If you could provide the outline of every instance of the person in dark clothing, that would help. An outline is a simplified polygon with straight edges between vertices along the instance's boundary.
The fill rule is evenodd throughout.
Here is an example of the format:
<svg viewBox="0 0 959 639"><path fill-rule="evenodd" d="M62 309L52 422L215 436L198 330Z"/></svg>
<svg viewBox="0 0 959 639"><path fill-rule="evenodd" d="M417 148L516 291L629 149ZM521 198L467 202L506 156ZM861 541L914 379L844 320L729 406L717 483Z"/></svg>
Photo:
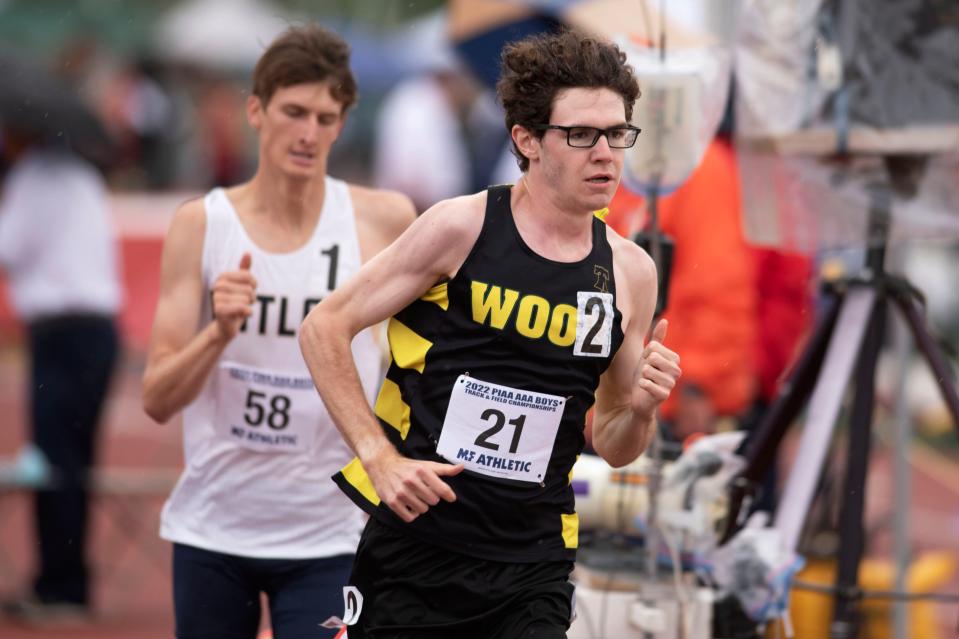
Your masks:
<svg viewBox="0 0 959 639"><path fill-rule="evenodd" d="M89 474L94 465L98 429L119 348L115 318L121 304L121 293L105 183L97 169L66 148L51 148L22 132L4 128L2 145L4 161L9 167L0 190L0 264L8 278L13 309L26 327L31 367L29 401L33 442L51 466L49 481L36 493L35 526L39 551L37 573L31 593L3 604L4 612L27 621L86 616L91 606L90 577L86 554L89 508Z"/></svg>

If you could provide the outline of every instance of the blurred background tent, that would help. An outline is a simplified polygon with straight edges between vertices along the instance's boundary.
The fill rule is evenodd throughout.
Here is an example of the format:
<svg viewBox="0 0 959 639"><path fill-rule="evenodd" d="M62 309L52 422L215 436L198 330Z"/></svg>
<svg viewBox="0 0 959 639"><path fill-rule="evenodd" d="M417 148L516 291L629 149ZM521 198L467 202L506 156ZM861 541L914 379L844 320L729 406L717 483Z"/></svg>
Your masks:
<svg viewBox="0 0 959 639"><path fill-rule="evenodd" d="M283 7L270 4L267 0L190 0L175 5L159 17L155 31L154 40L157 54L161 59L230 71L245 71L251 68L270 42L281 32L296 21L297 16Z"/></svg>

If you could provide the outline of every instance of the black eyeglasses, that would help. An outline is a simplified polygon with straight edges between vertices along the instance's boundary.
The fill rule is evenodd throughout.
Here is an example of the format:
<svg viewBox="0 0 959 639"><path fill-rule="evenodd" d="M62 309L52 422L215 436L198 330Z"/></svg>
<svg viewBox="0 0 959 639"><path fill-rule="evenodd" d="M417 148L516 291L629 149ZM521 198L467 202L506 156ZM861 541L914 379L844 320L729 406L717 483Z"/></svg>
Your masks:
<svg viewBox="0 0 959 639"><path fill-rule="evenodd" d="M572 147L579 148L590 148L594 146L602 135L606 136L609 147L614 148L629 148L634 146L641 129L630 125L613 127L605 129L586 126L568 126L546 124L542 125L536 125L532 128L539 130L545 130L554 129L566 132L567 144Z"/></svg>

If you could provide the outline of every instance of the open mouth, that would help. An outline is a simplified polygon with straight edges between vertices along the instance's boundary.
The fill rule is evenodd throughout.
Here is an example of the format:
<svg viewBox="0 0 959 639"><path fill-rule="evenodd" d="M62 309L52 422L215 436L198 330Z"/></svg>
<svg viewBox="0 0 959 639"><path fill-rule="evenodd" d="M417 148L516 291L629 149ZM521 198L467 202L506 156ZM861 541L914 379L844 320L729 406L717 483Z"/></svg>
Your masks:
<svg viewBox="0 0 959 639"><path fill-rule="evenodd" d="M311 161L315 158L315 154L303 151L291 151L291 155L295 158L306 161Z"/></svg>
<svg viewBox="0 0 959 639"><path fill-rule="evenodd" d="M607 176L596 176L588 179L587 181L593 184L606 184L611 181L611 177Z"/></svg>

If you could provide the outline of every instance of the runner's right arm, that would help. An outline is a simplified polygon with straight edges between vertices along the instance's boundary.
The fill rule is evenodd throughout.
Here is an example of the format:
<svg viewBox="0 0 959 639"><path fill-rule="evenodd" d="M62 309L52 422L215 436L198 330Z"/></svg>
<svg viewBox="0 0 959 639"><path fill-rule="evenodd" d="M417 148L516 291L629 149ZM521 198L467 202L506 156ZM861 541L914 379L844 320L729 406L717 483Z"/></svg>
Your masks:
<svg viewBox="0 0 959 639"><path fill-rule="evenodd" d="M462 265L480 232L485 204L485 193L440 202L422 215L392 244L366 264L361 270L311 311L300 329L300 346L318 391L345 440L360 460L380 498L403 520L409 522L442 500L456 500L452 490L441 477L459 473L463 466L409 459L401 456L388 440L363 393L350 348L351 341L360 330L389 318L438 283L450 279Z"/></svg>
<svg viewBox="0 0 959 639"><path fill-rule="evenodd" d="M157 422L164 423L196 398L226 346L236 334L243 322L252 312L256 283L249 271L250 259L246 254L237 270L224 273L215 281L212 299L214 319L197 331L204 293L202 278L202 256L206 222L202 200L193 200L180 207L174 217L164 244L159 298L154 320L143 383L143 405L147 414Z"/></svg>

